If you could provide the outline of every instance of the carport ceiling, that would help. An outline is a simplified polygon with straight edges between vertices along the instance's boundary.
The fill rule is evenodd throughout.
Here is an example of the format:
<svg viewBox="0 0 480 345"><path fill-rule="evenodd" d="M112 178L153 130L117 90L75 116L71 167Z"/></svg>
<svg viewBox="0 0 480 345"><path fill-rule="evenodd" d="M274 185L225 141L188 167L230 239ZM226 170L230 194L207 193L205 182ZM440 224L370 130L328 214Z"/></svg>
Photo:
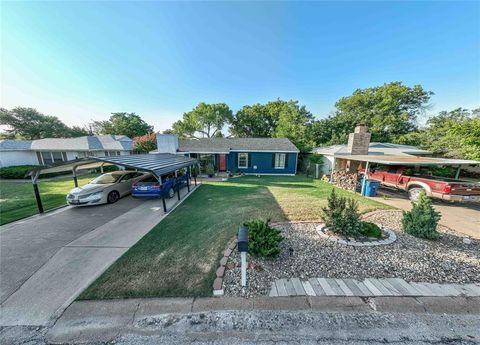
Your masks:
<svg viewBox="0 0 480 345"><path fill-rule="evenodd" d="M124 166L130 168L152 172L154 174L158 177L176 170L196 164L196 160L185 156L166 153L161 153L157 154L151 154L129 155L95 158L96 160L111 164Z"/></svg>
<svg viewBox="0 0 480 345"><path fill-rule="evenodd" d="M449 165L453 166L466 165L473 165L480 164L480 161L465 160L457 159L449 159L428 157L410 156L388 155L336 155L335 158L338 159L342 159L372 163L376 163L388 165L408 165L412 166L423 165Z"/></svg>
<svg viewBox="0 0 480 345"><path fill-rule="evenodd" d="M157 154L146 154L132 155L101 157L91 157L57 164L38 170L32 171L41 174L53 173L65 171L70 171L76 169L89 169L102 166L115 165L123 166L127 168L151 172L158 177L175 171L179 169L194 165L198 162L194 159L179 155L164 153Z"/></svg>

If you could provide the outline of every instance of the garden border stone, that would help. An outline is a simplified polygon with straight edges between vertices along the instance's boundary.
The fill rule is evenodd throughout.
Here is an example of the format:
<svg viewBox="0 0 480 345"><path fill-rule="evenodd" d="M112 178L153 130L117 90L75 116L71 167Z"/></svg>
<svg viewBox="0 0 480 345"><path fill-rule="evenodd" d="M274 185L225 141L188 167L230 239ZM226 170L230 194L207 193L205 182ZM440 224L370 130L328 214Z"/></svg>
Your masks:
<svg viewBox="0 0 480 345"><path fill-rule="evenodd" d="M216 271L216 277L212 286L213 290L213 296L224 296L223 284L223 280L225 273L226 265L230 256L233 252L237 245L236 237L233 237L227 244L223 252L223 256L219 263L219 266Z"/></svg>

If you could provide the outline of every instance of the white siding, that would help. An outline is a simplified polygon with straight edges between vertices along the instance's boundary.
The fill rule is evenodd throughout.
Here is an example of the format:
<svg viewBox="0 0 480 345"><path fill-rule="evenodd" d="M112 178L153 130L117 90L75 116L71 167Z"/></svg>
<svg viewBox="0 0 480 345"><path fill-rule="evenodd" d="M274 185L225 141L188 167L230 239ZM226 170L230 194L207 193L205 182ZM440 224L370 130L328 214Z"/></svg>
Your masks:
<svg viewBox="0 0 480 345"><path fill-rule="evenodd" d="M2 151L0 154L0 167L4 167L22 165L38 165L39 163L35 152L29 151Z"/></svg>
<svg viewBox="0 0 480 345"><path fill-rule="evenodd" d="M323 164L322 168L323 174L328 175L330 175L332 171L333 162L334 158L333 156L323 156L322 159Z"/></svg>

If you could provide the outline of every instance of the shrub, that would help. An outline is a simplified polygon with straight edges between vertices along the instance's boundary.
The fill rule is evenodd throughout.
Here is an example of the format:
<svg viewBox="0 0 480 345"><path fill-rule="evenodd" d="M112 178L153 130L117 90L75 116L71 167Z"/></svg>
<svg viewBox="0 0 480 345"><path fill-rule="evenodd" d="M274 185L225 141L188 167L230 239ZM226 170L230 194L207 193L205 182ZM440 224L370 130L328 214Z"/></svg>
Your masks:
<svg viewBox="0 0 480 345"><path fill-rule="evenodd" d="M214 172L214 167L212 163L209 163L206 167L206 174L211 175L213 175L215 171Z"/></svg>
<svg viewBox="0 0 480 345"><path fill-rule="evenodd" d="M439 234L436 229L439 221L441 217L439 213L435 211L429 199L424 192L422 192L417 202L412 202L412 207L411 211L403 212L402 226L405 232L416 237L434 240L438 238Z"/></svg>
<svg viewBox="0 0 480 345"><path fill-rule="evenodd" d="M280 235L281 231L270 226L270 218L266 221L258 220L251 220L245 223L249 231L248 247L249 253L255 256L268 257L276 257L280 252L280 243L284 238Z"/></svg>
<svg viewBox="0 0 480 345"><path fill-rule="evenodd" d="M361 224L360 217L358 211L358 204L355 200L342 197L337 195L334 188L328 198L328 202L327 207L322 208L324 221L327 228L336 234L340 234L346 236L357 236L360 234Z"/></svg>
<svg viewBox="0 0 480 345"><path fill-rule="evenodd" d="M41 167L37 165L22 165L18 166L14 166L4 167L0 168L0 178L7 179L21 179L28 178L27 174L32 170L39 167Z"/></svg>
<svg viewBox="0 0 480 345"><path fill-rule="evenodd" d="M368 237L380 238L382 234L381 230L379 226L373 223L369 222L361 222L361 226L360 233L365 236Z"/></svg>

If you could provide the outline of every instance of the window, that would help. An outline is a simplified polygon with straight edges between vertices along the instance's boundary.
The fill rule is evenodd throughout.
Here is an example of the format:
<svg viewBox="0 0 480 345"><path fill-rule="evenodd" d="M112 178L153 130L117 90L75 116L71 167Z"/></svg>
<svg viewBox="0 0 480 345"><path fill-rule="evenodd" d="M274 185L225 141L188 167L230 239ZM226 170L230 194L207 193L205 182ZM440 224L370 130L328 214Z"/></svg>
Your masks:
<svg viewBox="0 0 480 345"><path fill-rule="evenodd" d="M61 162L63 161L62 153L60 152L52 152L52 155L54 163Z"/></svg>
<svg viewBox="0 0 480 345"><path fill-rule="evenodd" d="M239 153L238 156L238 168L247 168L248 166L248 153Z"/></svg>
<svg viewBox="0 0 480 345"><path fill-rule="evenodd" d="M42 159L43 161L43 165L51 164L53 163L53 159L51 153L52 152L41 152Z"/></svg>
<svg viewBox="0 0 480 345"><path fill-rule="evenodd" d="M284 153L276 153L275 156L274 168L277 169L281 169L285 168L286 154Z"/></svg>
<svg viewBox="0 0 480 345"><path fill-rule="evenodd" d="M37 157L39 161L39 164L44 165L50 165L50 164L62 162L67 160L66 152L60 152L54 151L56 152L37 152Z"/></svg>

